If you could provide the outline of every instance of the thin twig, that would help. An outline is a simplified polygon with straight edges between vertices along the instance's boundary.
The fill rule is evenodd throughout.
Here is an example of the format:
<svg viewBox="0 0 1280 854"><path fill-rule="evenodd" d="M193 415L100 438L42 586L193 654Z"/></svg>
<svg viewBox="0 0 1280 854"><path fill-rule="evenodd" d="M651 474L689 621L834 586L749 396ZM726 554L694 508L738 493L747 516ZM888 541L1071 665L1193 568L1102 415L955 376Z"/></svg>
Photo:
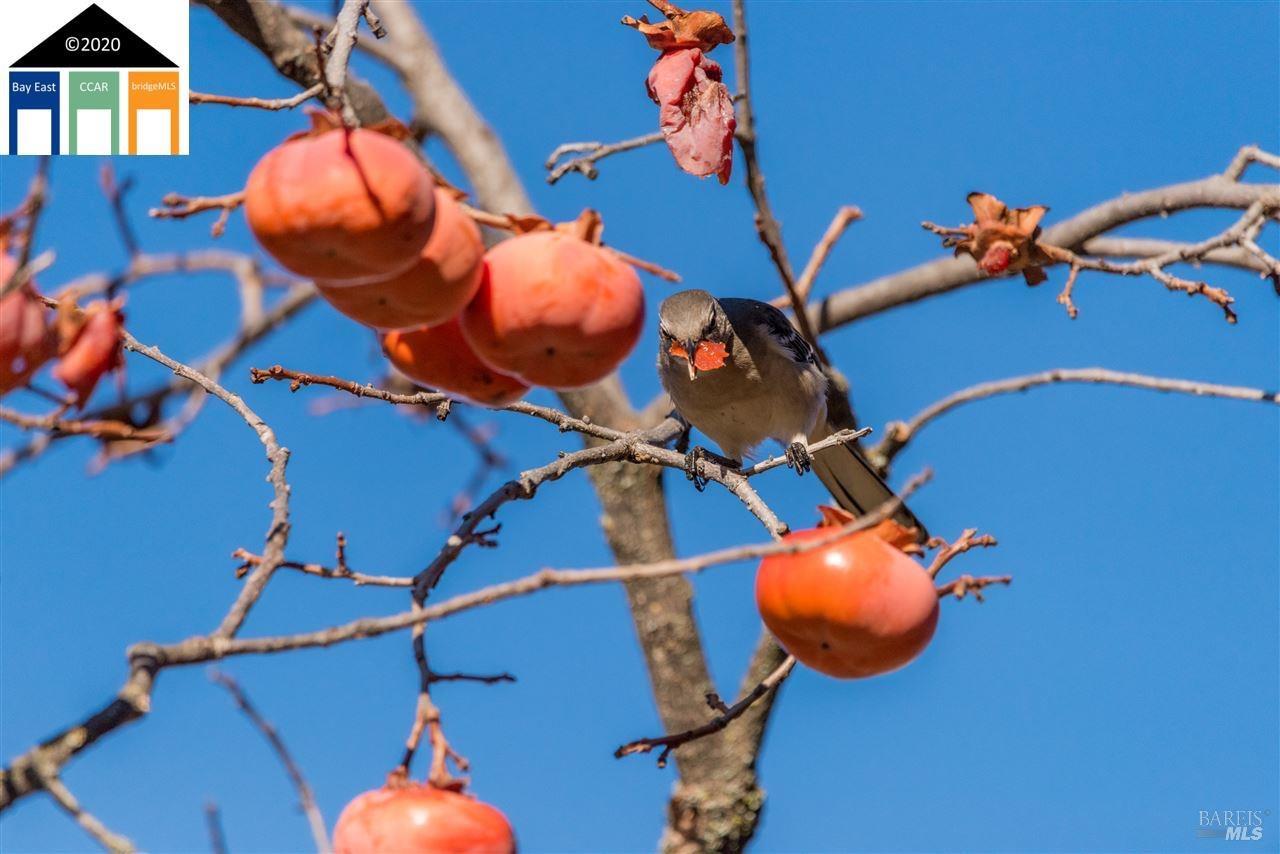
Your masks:
<svg viewBox="0 0 1280 854"><path fill-rule="evenodd" d="M663 141L665 135L660 131L612 143L590 142L570 142L559 145L549 156L544 165L549 172L546 179L548 184L554 184L569 172L576 171L593 181L599 174L595 165L598 161L614 154L636 149ZM574 154L579 155L558 163L565 154Z"/></svg>
<svg viewBox="0 0 1280 854"><path fill-rule="evenodd" d="M731 722L742 715L755 702L775 690L794 669L796 662L794 656L788 655L779 667L731 706L726 706L715 693L708 696L708 704L720 713L705 724L679 733L635 740L617 748L614 753L615 759L630 755L649 752L656 747L662 747L656 762L659 768L665 767L669 754L682 745L725 729Z"/></svg>
<svg viewBox="0 0 1280 854"><path fill-rule="evenodd" d="M193 104L216 104L240 107L248 107L272 111L292 109L307 101L324 93L324 84L318 83L289 97L270 99L255 97L239 97L197 92L193 91L189 92L189 101Z"/></svg>
<svg viewBox="0 0 1280 854"><path fill-rule="evenodd" d="M997 540L992 535L986 534L979 536L975 528L964 529L958 538L952 542L948 542L940 538L931 538L926 546L933 548L941 548L926 570L931 577L936 579L941 570L954 558L974 548L985 548L997 546Z"/></svg>
<svg viewBox="0 0 1280 854"><path fill-rule="evenodd" d="M53 775L44 779L44 787L58 806L66 812L91 836L108 851L114 854L132 854L136 849L133 843L127 838L112 832L96 817L84 809L58 776Z"/></svg>
<svg viewBox="0 0 1280 854"><path fill-rule="evenodd" d="M328 854L331 850L325 823L311 788L274 725L264 718L250 700L241 686L232 676L216 669L211 669L208 676L212 681L227 690L236 706L262 734L284 768L298 795L300 806L307 818L318 853Z"/></svg>
<svg viewBox="0 0 1280 854"><path fill-rule="evenodd" d="M219 216L211 227L211 235L216 238L223 234L231 212L244 203L245 193L242 190L219 196L206 197L202 196L189 197L176 193L169 193L162 198L163 208L151 208L147 214L153 218L181 219L210 210L220 210Z"/></svg>
<svg viewBox="0 0 1280 854"><path fill-rule="evenodd" d="M211 854L227 854L227 846L219 809L216 803L212 801L207 801L204 806L204 811L206 827L209 838Z"/></svg>
<svg viewBox="0 0 1280 854"><path fill-rule="evenodd" d="M121 240L131 260L140 255L141 251L136 235L125 210L125 197L133 185L132 176L118 183L110 161L104 161L100 169L100 185L111 209ZM115 296L109 290L108 296Z"/></svg>
<svg viewBox="0 0 1280 854"><path fill-rule="evenodd" d="M37 227L48 193L48 178L51 156L43 156L38 161L26 195L15 211L0 220L0 249L7 248L8 236L20 221L23 227L19 233L18 250L13 274L8 281L0 282L0 298L29 281L38 270L31 269ZM53 259L50 254L48 264Z"/></svg>
<svg viewBox="0 0 1280 854"><path fill-rule="evenodd" d="M1274 169L1280 170L1280 156L1267 152L1254 145L1249 145L1241 148L1235 157L1224 171L1223 176L1234 181L1239 181L1250 164L1259 163Z"/></svg>
<svg viewBox="0 0 1280 854"><path fill-rule="evenodd" d="M1079 270L1091 270L1121 275L1147 275L1163 284L1171 290L1181 291L1191 295L1202 295L1220 307L1229 323L1236 323L1236 316L1231 304L1235 301L1225 290L1172 275L1164 269L1168 265L1199 260L1212 251L1239 245L1264 222L1268 207L1260 200L1251 204L1234 224L1211 238L1193 244L1180 244L1163 253L1121 264L1105 260L1086 257L1067 249L1043 242L1038 245L1050 258L1069 265L1070 271L1067 284L1059 299L1073 319L1077 313L1071 298L1071 290Z"/></svg>
<svg viewBox="0 0 1280 854"><path fill-rule="evenodd" d="M328 567L315 563L308 563L286 560L280 564L278 568L294 570L306 574L328 579L350 580L355 586L411 587L414 579L409 576L370 575L352 570L341 560L336 567ZM242 578L263 561L263 557L243 549L236 549L231 556L241 562L236 571L237 578Z"/></svg>
<svg viewBox="0 0 1280 854"><path fill-rule="evenodd" d="M84 419L62 419L57 414L42 416L31 416L0 406L0 419L26 430L38 430L67 435L86 435L105 440L131 440L149 444L166 443L172 441L172 437L164 428L146 427L139 428L119 421Z"/></svg>
<svg viewBox="0 0 1280 854"><path fill-rule="evenodd" d="M756 208L755 223L757 231L779 273L793 310L797 328L813 349L824 366L830 364L805 307L805 301L798 289L795 276L781 234L781 226L772 211L765 188L765 179L758 163L757 140L750 86L749 36L743 0L733 0L735 70L738 85L736 138L743 156L747 185Z"/></svg>
<svg viewBox="0 0 1280 854"><path fill-rule="evenodd" d="M250 368L251 379L255 384L271 380L288 382L293 392L310 385L319 385L337 389L360 398L374 399L397 405L418 406L436 410L447 404L465 404L464 401L455 400L445 393L426 391L409 394L398 393L333 376L319 375L285 368L279 364L268 368ZM598 425L584 419L575 418L557 409L531 404L522 401L494 410L513 412L531 416L555 425L563 432L572 431L607 440L615 440L624 436L625 432Z"/></svg>
<svg viewBox="0 0 1280 854"><path fill-rule="evenodd" d="M1012 583L1012 576L989 576L977 577L965 574L946 584L936 587L939 599L949 595L954 595L956 599L963 599L967 595L971 595L980 603L985 602L983 588L992 584L999 584L1007 586Z"/></svg>
<svg viewBox="0 0 1280 854"><path fill-rule="evenodd" d="M230 392L206 375L165 355L154 346L143 345L127 331L122 331L122 343L126 349L143 355L165 366L179 376L190 380L231 407L254 430L265 449L270 468L268 479L275 495L270 503L272 515L262 562L255 567L214 635L219 638L233 637L262 593L272 574L284 559L284 550L289 534L289 487L284 475L290 453L278 441L273 430L238 396Z"/></svg>
<svg viewBox="0 0 1280 854"><path fill-rule="evenodd" d="M796 283L796 292L802 303L806 303L817 275L832 250L848 226L862 217L861 210L855 206L844 206L839 209L822 237L816 245L807 264Z"/></svg>

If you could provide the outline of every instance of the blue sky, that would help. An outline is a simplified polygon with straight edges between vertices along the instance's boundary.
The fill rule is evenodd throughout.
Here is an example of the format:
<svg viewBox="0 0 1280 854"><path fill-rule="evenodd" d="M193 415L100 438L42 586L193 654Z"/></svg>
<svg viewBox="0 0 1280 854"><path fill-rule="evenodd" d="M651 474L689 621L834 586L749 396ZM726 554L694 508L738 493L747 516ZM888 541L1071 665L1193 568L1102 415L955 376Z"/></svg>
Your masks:
<svg viewBox="0 0 1280 854"><path fill-rule="evenodd" d="M768 799L757 851L1201 851L1224 845L1194 836L1199 810L1269 809L1262 851L1280 839L1278 411L1261 405L1106 388L1058 387L974 404L929 427L898 460L897 481L929 464L937 477L913 504L937 534L978 526L999 536L1000 548L958 561L957 570L1015 574L986 604L945 602L937 639L911 667L874 681L838 682L802 668L785 684L760 764ZM816 289L824 294L940 255L918 221L964 222L969 189L1052 207L1047 223L1117 194L1220 172L1242 143L1278 148L1275 3L762 4L750 7L762 166L793 257L803 259L841 203L865 211L825 267ZM175 640L212 629L237 590L230 551L261 546L269 497L260 445L229 409L212 404L175 446L87 478L90 445L69 440L0 484L0 752L7 758L102 703L120 687L129 642ZM439 669L515 672L517 685L442 685L436 693L452 741L474 762L474 791L509 814L526 851L651 850L674 775L646 758L612 759L617 744L660 731L620 587L551 591L434 625L427 641ZM629 138L657 124L642 85L652 53L616 20L646 9L635 3L434 3L421 10L455 74L504 140L540 211L563 220L589 205L604 212L609 241L719 294L770 298L778 290L739 174L727 188L680 174L660 147L604 161L599 180L543 184L541 161L562 140ZM1246 272L1206 269L1204 276L1235 294L1241 323L1228 327L1215 307L1146 281L1082 275L1073 323L1053 300L1063 272L1038 290L1005 279L871 318L828 336L830 354L852 379L861 418L878 428L970 383L1056 367L1095 366L1274 389L1280 385L1280 326L1271 286ZM372 336L318 305L242 362L227 378L292 449L293 558L327 561L341 529L356 569L409 574L442 544L441 509L474 462L455 432L380 405L309 415L322 393L248 384L247 366L277 363L365 380L380 371ZM153 851L205 850L202 804L219 804L232 851L304 851L310 840L287 780L262 741L199 667L162 673L149 719L112 735L66 769L68 786L109 825ZM284 733L329 819L394 764L412 714L416 675L406 635L224 664ZM116 162L137 183L129 204L145 250L205 247L209 221L147 222L143 212L166 192L219 193L238 188L255 159L303 122L301 115L194 106L191 157ZM581 473L549 487L538 501L504 508L500 549L469 551L444 578L441 596L548 567L608 565L594 497ZM213 274L152 279L130 293L129 329L178 358L197 358L237 322L234 285ZM59 158L39 247L58 251L49 286L125 260L96 184L96 158ZM281 633L404 609L404 594L280 574L249 621L248 634ZM747 564L698 576L697 612L721 692L732 693L759 629ZM274 97L294 90L205 10L192 9L193 89ZM734 499L667 475L675 537L682 555L763 537ZM45 798L30 798L5 816L0 837L4 851L83 851L88 839ZM493 417L513 471L544 463L575 440L515 415ZM821 488L778 472L758 484L785 520L807 526ZM1123 233L1195 240L1217 232L1237 214L1207 211L1129 227ZM646 339L622 372L636 400L652 396L651 317ZM359 57L356 66L404 117L408 103L389 74ZM21 198L32 163L0 161L4 208ZM254 251L242 218L234 216L222 245ZM134 356L129 383L149 384L163 372ZM4 403L37 411L40 401L14 394ZM654 305L670 286L646 280ZM438 142L428 152L452 169Z"/></svg>

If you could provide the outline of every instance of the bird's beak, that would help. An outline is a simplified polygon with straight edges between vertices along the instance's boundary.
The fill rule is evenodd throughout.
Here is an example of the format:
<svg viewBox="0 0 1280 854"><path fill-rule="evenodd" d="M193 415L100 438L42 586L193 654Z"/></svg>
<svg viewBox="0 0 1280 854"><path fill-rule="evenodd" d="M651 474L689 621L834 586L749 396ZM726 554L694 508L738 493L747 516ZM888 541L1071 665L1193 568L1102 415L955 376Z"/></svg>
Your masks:
<svg viewBox="0 0 1280 854"><path fill-rule="evenodd" d="M697 345L693 342L686 342L685 346L685 350L688 355L686 359L690 381L696 380L699 372L696 363L695 355L697 351Z"/></svg>

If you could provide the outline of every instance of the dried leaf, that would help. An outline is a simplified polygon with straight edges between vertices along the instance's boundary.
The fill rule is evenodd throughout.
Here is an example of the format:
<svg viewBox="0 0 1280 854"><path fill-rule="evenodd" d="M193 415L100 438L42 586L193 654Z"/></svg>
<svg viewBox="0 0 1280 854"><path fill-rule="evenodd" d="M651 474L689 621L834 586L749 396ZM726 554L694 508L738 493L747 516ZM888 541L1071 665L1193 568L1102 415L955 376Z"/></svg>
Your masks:
<svg viewBox="0 0 1280 854"><path fill-rule="evenodd" d="M650 23L644 14L638 19L629 16L622 18L621 23L643 34L651 48L661 51L684 48L695 48L708 53L718 45L732 43L736 38L722 15L709 11L684 11L667 2L653 2L654 6L664 13L665 19L656 23Z"/></svg>

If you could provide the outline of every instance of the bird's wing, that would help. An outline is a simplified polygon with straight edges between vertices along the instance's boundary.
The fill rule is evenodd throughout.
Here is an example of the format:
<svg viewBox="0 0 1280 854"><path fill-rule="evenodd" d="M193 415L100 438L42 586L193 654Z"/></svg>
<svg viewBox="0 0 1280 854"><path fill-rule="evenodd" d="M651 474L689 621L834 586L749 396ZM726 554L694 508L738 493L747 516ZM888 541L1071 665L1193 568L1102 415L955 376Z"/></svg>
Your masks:
<svg viewBox="0 0 1280 854"><path fill-rule="evenodd" d="M719 300L732 320L742 319L755 325L789 358L797 364L808 364L817 366L817 358L812 348L783 312L768 303L752 299L738 298L727 298Z"/></svg>

